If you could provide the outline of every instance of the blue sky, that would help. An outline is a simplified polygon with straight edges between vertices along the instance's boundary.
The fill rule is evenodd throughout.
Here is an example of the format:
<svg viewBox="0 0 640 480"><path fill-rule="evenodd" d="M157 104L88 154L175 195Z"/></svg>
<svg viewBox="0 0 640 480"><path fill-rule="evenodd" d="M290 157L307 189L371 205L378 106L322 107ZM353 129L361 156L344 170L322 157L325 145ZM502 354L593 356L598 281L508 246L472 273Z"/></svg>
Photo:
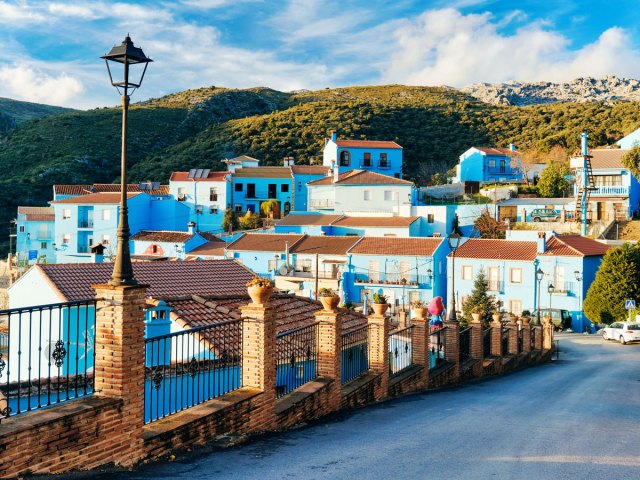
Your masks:
<svg viewBox="0 0 640 480"><path fill-rule="evenodd" d="M187 89L212 85L234 87L267 86L282 90L377 84L443 85L460 86L478 82L522 81L567 81L577 77L614 75L640 79L640 33L637 26L639 0L451 0L420 1L416 0L225 0L129 1L83 0L50 2L22 0L0 1L0 97L81 108L117 105L116 91L110 88L102 61L98 58L128 34L153 60L142 88L134 95L134 101Z"/></svg>

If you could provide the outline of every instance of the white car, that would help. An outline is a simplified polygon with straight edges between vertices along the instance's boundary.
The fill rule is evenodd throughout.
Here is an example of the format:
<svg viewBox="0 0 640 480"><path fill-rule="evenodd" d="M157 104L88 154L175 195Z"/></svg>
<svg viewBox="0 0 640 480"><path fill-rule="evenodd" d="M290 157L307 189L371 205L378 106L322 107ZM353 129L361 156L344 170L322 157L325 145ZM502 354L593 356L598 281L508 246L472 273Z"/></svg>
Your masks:
<svg viewBox="0 0 640 480"><path fill-rule="evenodd" d="M616 340L624 345L630 342L640 341L640 324L633 322L614 322L602 330L603 340Z"/></svg>

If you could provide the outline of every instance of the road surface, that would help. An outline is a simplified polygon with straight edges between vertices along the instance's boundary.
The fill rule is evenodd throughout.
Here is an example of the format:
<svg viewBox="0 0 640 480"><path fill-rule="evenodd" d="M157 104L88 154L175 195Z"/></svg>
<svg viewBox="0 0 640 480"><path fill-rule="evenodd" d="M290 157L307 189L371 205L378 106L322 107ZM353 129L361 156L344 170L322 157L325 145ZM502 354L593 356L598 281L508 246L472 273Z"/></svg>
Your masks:
<svg viewBox="0 0 640 480"><path fill-rule="evenodd" d="M600 337L575 335L559 336L561 348L560 360L504 376L442 391L409 396L339 416L294 430L260 438L242 446L224 450L202 450L178 455L174 462L163 461L142 467L134 472L93 473L92 478L117 479L202 479L206 478L242 480L293 479L527 479L640 479L640 345L621 346L617 343L604 343Z"/></svg>

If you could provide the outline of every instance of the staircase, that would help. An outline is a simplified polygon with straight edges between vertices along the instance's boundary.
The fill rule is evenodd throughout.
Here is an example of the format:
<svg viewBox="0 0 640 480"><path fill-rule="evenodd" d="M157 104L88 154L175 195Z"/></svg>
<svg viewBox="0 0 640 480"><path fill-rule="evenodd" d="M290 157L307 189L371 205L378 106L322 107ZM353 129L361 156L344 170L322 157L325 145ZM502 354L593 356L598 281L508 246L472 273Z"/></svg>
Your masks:
<svg viewBox="0 0 640 480"><path fill-rule="evenodd" d="M587 182L586 186L582 185L578 188L576 196L574 220L578 223L582 221L581 217L583 206L587 206L588 207L590 192L596 190L596 189L592 172L591 159L591 155L585 155L584 157L586 165L586 172Z"/></svg>

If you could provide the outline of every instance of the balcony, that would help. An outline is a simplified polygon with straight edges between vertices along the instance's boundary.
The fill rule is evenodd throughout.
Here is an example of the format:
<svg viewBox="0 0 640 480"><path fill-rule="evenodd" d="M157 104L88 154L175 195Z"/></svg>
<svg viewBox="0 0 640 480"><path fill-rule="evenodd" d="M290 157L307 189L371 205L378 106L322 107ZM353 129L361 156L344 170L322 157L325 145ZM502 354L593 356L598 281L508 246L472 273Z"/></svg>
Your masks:
<svg viewBox="0 0 640 480"><path fill-rule="evenodd" d="M504 290L504 282L503 282L499 280L489 280L488 279L487 284L488 291L495 292L503 292Z"/></svg>
<svg viewBox="0 0 640 480"><path fill-rule="evenodd" d="M79 253L89 253L90 249L91 248L87 245L80 245L82 246L78 246L77 251Z"/></svg>
<svg viewBox="0 0 640 480"><path fill-rule="evenodd" d="M46 231L39 231L36 236L36 239L39 241L47 241L52 239L52 232Z"/></svg>
<svg viewBox="0 0 640 480"><path fill-rule="evenodd" d="M93 220L79 220L78 223L78 228L81 229L91 229L94 227L94 223Z"/></svg>
<svg viewBox="0 0 640 480"><path fill-rule="evenodd" d="M596 186L595 189L590 191L590 196L621 196L625 197L629 196L629 187L625 186ZM577 185L573 192L577 195L579 187Z"/></svg>
<svg viewBox="0 0 640 480"><path fill-rule="evenodd" d="M332 199L311 199L310 204L310 208L315 209L333 209L335 201Z"/></svg>
<svg viewBox="0 0 640 480"><path fill-rule="evenodd" d="M378 168L383 169L387 169L391 168L391 166L389 162L387 161L380 161L378 164Z"/></svg>
<svg viewBox="0 0 640 480"><path fill-rule="evenodd" d="M431 283L430 278L426 275L407 274L403 275L396 273L389 273L387 274L381 273L376 275L371 275L368 277L362 277L356 278L355 282L359 284L386 285L397 285L401 286L403 285L408 288L416 288L420 285L430 285Z"/></svg>
<svg viewBox="0 0 640 480"><path fill-rule="evenodd" d="M572 294L577 295L577 287L575 282L562 282L564 283L554 284L554 289L550 292L553 294L568 295Z"/></svg>
<svg viewBox="0 0 640 480"><path fill-rule="evenodd" d="M309 271L297 271L293 270L283 275L277 273L274 277L276 284L276 288L287 289L291 289L293 284L299 285L305 282L314 282L316 277L315 272ZM330 271L319 271L317 277L319 280L318 284L319 288L330 288L334 290L339 290L339 282L341 275L336 272Z"/></svg>

